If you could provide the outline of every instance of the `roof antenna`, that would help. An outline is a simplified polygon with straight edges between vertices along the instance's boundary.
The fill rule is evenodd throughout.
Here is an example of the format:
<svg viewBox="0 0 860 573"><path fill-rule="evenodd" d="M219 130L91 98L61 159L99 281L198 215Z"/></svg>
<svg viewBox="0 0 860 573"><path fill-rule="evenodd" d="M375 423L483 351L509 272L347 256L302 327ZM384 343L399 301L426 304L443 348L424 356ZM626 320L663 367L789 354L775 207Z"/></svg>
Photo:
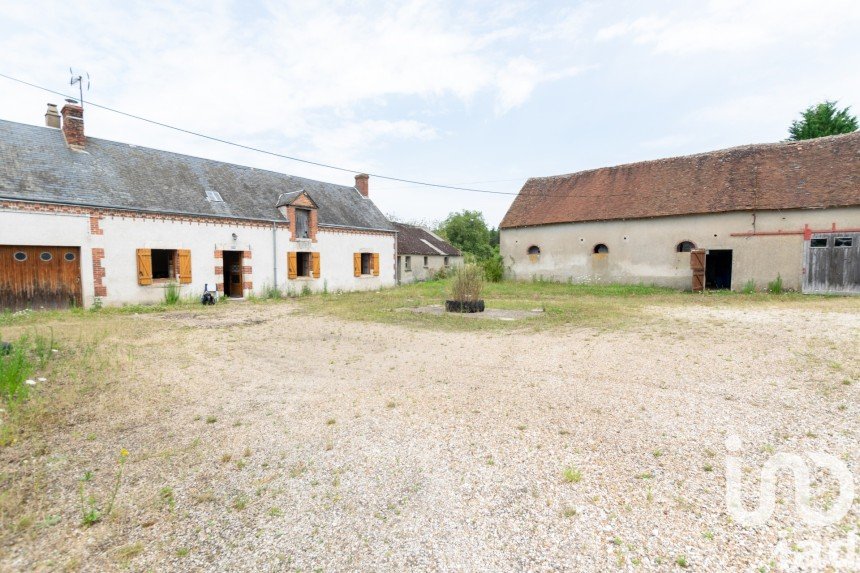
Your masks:
<svg viewBox="0 0 860 573"><path fill-rule="evenodd" d="M77 84L79 88L80 102L82 108L84 103L83 96L83 82L84 76L81 74L75 75L75 74L71 67L69 69L71 77L70 81L70 85L73 86ZM90 77L88 72L84 72L86 75L86 88L88 92L90 89Z"/></svg>

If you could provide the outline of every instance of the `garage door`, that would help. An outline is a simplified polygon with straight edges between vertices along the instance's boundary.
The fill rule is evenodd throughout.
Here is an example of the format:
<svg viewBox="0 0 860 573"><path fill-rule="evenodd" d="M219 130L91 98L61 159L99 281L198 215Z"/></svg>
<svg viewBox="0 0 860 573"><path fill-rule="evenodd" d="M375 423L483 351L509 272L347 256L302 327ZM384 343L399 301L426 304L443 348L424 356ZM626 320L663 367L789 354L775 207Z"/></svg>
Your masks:
<svg viewBox="0 0 860 573"><path fill-rule="evenodd" d="M80 249L76 247L45 247L0 245L0 310L40 309L45 308L54 309L82 305L80 271Z"/></svg>

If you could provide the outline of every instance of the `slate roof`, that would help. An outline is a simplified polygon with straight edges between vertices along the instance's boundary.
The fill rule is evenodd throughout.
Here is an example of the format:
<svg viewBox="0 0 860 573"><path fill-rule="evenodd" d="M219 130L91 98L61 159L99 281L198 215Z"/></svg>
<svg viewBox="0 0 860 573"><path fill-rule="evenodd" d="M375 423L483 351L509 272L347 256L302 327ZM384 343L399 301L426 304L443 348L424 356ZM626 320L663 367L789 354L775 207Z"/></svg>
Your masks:
<svg viewBox="0 0 860 573"><path fill-rule="evenodd" d="M422 227L398 223L393 223L397 231L397 251L398 255L428 255L461 256L461 252L456 248L435 234Z"/></svg>
<svg viewBox="0 0 860 573"><path fill-rule="evenodd" d="M796 142L750 145L694 155L642 162L563 175L528 179L499 226L505 228L548 224L756 210L811 209L860 205L860 132Z"/></svg>
<svg viewBox="0 0 860 573"><path fill-rule="evenodd" d="M284 218L276 208L279 197L285 193L307 192L318 206L319 226L326 226L393 231L394 227L370 199L363 197L355 188L312 180L279 173L101 139L88 136L84 153L69 149L60 130L0 120L0 198L139 211L284 222ZM206 190L218 191L224 203L208 201Z"/></svg>

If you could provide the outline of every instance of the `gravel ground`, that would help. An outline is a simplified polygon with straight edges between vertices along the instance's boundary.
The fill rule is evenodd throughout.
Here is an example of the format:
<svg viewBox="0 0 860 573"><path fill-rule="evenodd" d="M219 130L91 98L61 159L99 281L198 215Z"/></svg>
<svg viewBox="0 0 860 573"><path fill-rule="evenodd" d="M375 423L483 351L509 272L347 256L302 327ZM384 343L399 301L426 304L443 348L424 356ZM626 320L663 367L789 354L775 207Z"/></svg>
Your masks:
<svg viewBox="0 0 860 573"><path fill-rule="evenodd" d="M840 458L859 477L860 311L852 301L840 313L768 307L745 308L692 306L648 308L641 323L610 330L568 328L536 333L523 329L490 333L430 331L309 316L290 304L221 306L210 311L112 318L132 356L109 389L88 403L47 439L45 513L61 517L59 522L10 537L0 556L2 570L259 571L683 571L795 570L774 551L789 544L795 559L808 543L835 544L851 539L860 526L860 502L839 523L825 527L805 526L796 514L791 479L779 482L777 511L763 527L747 528L734 523L726 509L726 437L734 433L742 439L748 507L757 499L759 469L772 452L825 452ZM80 527L78 484L84 469L94 469L93 492L108 491L120 447L130 451L115 514L91 528ZM823 507L834 497L835 481L825 472L815 472L814 501ZM853 559L833 570L857 570L860 556L855 548Z"/></svg>

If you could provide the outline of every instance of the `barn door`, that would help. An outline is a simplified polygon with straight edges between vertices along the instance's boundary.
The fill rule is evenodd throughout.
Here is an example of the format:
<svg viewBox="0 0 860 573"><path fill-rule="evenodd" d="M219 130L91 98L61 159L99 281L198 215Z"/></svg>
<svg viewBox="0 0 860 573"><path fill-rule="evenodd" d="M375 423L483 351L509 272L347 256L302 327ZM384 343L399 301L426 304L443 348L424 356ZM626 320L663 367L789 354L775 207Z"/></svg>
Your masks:
<svg viewBox="0 0 860 573"><path fill-rule="evenodd" d="M860 233L819 233L813 234L804 244L805 253L804 258L805 264L802 289L804 293L830 293L837 294L860 293Z"/></svg>
<svg viewBox="0 0 860 573"><path fill-rule="evenodd" d="M80 274L80 249L76 247L4 246L0 246L0 311L5 309L14 310L47 308L51 309L66 308L82 304L82 294Z"/></svg>
<svg viewBox="0 0 860 573"><path fill-rule="evenodd" d="M703 249L692 249L690 252L690 264L692 272L692 283L691 287L693 292L702 292L705 287L705 269L706 251Z"/></svg>

